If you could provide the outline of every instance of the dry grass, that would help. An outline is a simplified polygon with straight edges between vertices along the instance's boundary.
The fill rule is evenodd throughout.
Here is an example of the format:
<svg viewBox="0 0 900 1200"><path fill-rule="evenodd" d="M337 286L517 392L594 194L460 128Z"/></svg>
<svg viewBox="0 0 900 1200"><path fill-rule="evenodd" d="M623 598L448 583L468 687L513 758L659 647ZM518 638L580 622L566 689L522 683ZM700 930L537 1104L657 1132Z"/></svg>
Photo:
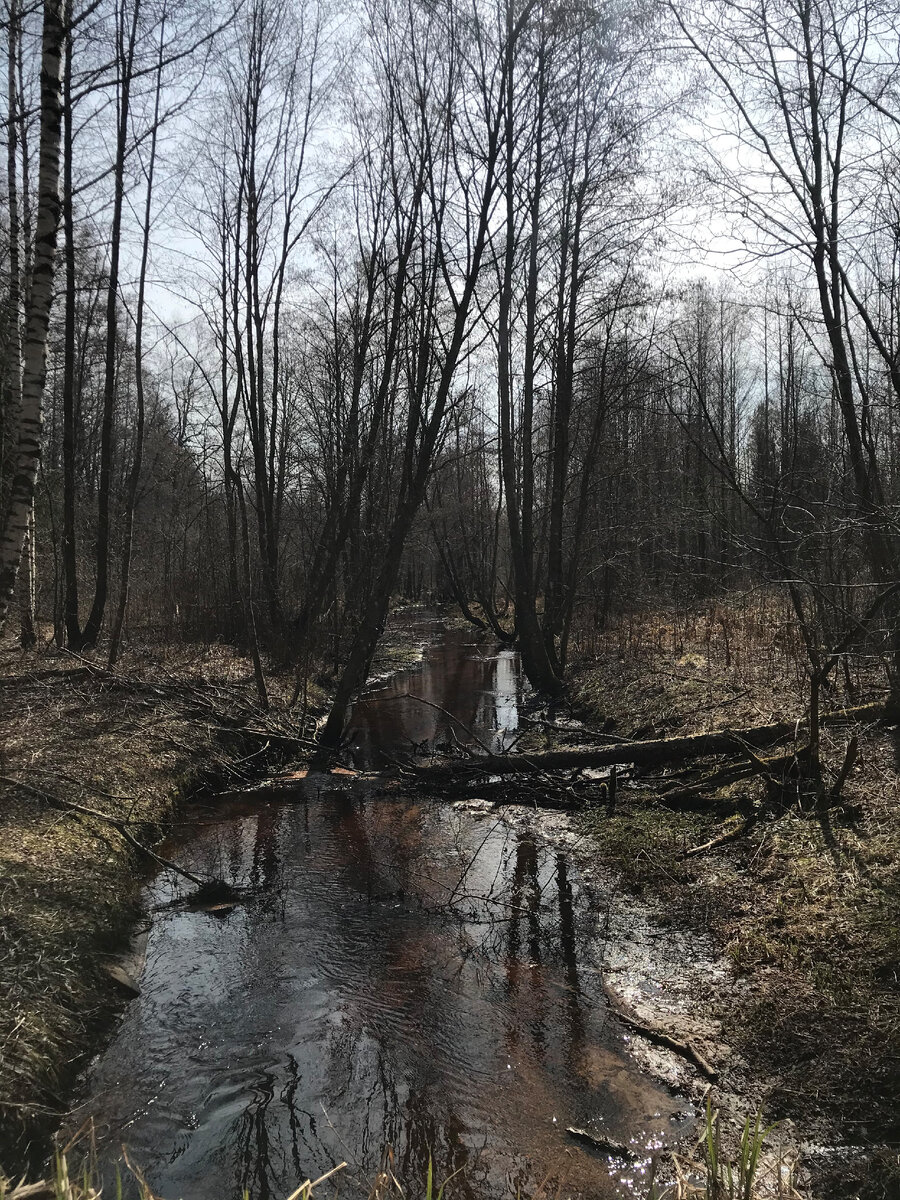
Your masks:
<svg viewBox="0 0 900 1200"><path fill-rule="evenodd" d="M862 753L848 780L842 804L823 815L808 803L763 813L747 835L706 855L685 859L683 850L703 843L725 828L721 811L672 813L654 801L652 792L623 791L615 819L594 818L594 831L602 856L622 870L630 885L660 898L670 919L701 925L715 934L743 982L723 1004L724 1036L767 1081L766 1112L794 1119L818 1141L869 1147L863 1155L848 1155L842 1167L819 1171L821 1195L881 1198L900 1196L900 1163L896 1149L900 1128L900 784L897 730L873 726L858 729ZM629 620L592 639L595 658L580 662L577 701L590 724L609 717L624 734L683 733L802 717L805 706L805 681L794 628L778 598L758 595L692 612L653 614ZM864 661L851 665L849 691L841 675L828 704L839 706L880 695L884 678ZM822 734L826 778L838 771L850 730L834 728ZM745 780L719 795L719 801L759 801L759 783Z"/></svg>
<svg viewBox="0 0 900 1200"><path fill-rule="evenodd" d="M623 732L690 732L794 719L804 713L808 700L808 683L804 668L802 641L793 615L782 596L761 589L700 605L628 615L604 630L581 629L572 637L577 697L596 714L612 717ZM822 699L825 706L852 704L862 697L876 698L886 692L885 677L879 663L861 656L849 661L849 691L843 670L835 672L833 692Z"/></svg>
<svg viewBox="0 0 900 1200"><path fill-rule="evenodd" d="M72 1164L69 1150L55 1154L50 1173L43 1179L30 1183L23 1181L16 1185L0 1176L0 1200L102 1200L103 1191L94 1162L90 1156L77 1166ZM135 1200L158 1200L140 1170L131 1165L125 1180L119 1177L115 1193L120 1200L127 1194ZM320 1196L322 1186L342 1171L347 1163L342 1163L315 1180L308 1179L290 1194L285 1200L312 1200L316 1193ZM244 1192L244 1200L249 1200L249 1193Z"/></svg>
<svg viewBox="0 0 900 1200"><path fill-rule="evenodd" d="M695 1158L672 1155L673 1179L663 1185L655 1181L656 1170L636 1194L647 1200L802 1200L792 1183L793 1164L778 1153L768 1153L765 1143L769 1131L762 1128L759 1116L746 1122L743 1137L734 1158L723 1154L719 1136L718 1114L708 1108L706 1134ZM103 1190L94 1150L73 1161L72 1144L55 1154L51 1169L41 1181L13 1183L0 1177L0 1200L102 1200ZM458 1195L472 1195L463 1171L455 1172L441 1182L435 1177L430 1160L421 1190L402 1186L394 1174L392 1150L384 1150L384 1163L368 1191L368 1200L451 1200ZM336 1198L340 1193L341 1174L348 1164L344 1161L316 1179L307 1179L285 1200L324 1200L325 1193ZM125 1154L126 1173L117 1175L115 1193L119 1200L127 1196L135 1200L159 1200L139 1168ZM559 1200L563 1193L560 1185L544 1183L532 1195L532 1200ZM244 1190L243 1200L251 1200L250 1193Z"/></svg>

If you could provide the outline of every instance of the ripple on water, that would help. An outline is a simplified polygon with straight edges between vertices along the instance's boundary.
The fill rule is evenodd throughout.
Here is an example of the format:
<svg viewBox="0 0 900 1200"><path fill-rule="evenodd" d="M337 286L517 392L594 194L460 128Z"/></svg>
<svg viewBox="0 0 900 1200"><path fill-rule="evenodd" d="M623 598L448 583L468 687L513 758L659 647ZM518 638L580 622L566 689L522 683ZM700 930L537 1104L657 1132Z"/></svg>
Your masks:
<svg viewBox="0 0 900 1200"><path fill-rule="evenodd" d="M351 1164L344 1191L365 1193L388 1145L400 1181L418 1186L432 1155L439 1178L463 1166L456 1195L482 1199L535 1192L546 1176L562 1181L561 1195L603 1198L630 1191L610 1178L607 1160L565 1134L571 1124L639 1148L683 1128L684 1101L638 1071L605 1004L599 970L596 904L564 850L537 843L526 831L399 795L379 796L371 780L347 780L340 789L314 774L298 781L290 803L271 803L271 792L219 809L219 820L187 832L167 850L196 871L216 873L251 888L247 901L226 915L165 909L151 928L141 995L130 1005L111 1044L89 1073L85 1098L70 1124L95 1116L103 1155L111 1162L123 1142L159 1194L193 1200L228 1200L248 1188L255 1200L272 1200L345 1159ZM522 684L516 655L485 656L463 636L454 635L429 650L419 670L397 678L357 706L351 723L359 766L372 766L378 754L448 740L452 722L438 710L409 699L410 691L449 711L488 744L502 747L515 727ZM152 905L174 898L162 877L149 888Z"/></svg>

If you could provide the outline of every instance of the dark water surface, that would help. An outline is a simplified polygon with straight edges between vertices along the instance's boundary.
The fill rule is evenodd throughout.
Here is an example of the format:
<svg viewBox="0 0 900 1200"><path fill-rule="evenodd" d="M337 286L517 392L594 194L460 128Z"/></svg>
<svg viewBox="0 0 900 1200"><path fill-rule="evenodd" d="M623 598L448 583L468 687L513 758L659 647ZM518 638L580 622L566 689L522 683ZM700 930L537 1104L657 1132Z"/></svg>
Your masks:
<svg viewBox="0 0 900 1200"><path fill-rule="evenodd" d="M124 1142L156 1191L169 1200L232 1200L248 1188L254 1200L285 1199L299 1183L346 1159L341 1195L367 1195L387 1146L406 1195L420 1196L430 1154L439 1180L463 1167L447 1194L469 1197L535 1196L548 1177L554 1184L540 1195L601 1198L629 1194L642 1168L613 1162L565 1134L571 1124L641 1149L677 1137L686 1103L638 1070L605 1003L599 967L605 897L590 892L565 852L499 819L404 794L374 777L308 776L284 800L264 790L204 813L167 851L195 870L213 872L252 889L247 902L224 914L163 907L154 918L140 997L130 1005L111 1044L89 1073L86 1099L72 1120L96 1117L103 1155L111 1160ZM452 712L487 745L502 746L515 736L521 685L517 657L455 633L428 650L421 669L405 673L357 704L351 725L357 763L468 735L436 709L405 697L408 691ZM150 904L166 905L178 891L162 876L150 888Z"/></svg>

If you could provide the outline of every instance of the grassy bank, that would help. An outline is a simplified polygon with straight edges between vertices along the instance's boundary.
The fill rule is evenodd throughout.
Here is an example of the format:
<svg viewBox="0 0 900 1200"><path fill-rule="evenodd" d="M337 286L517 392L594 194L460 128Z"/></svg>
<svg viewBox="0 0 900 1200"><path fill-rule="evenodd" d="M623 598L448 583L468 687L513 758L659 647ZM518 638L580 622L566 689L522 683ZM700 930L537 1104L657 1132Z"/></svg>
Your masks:
<svg viewBox="0 0 900 1200"><path fill-rule="evenodd" d="M674 811L661 801L663 771L620 789L615 814L586 817L598 853L632 889L654 900L666 919L712 932L734 967L736 986L719 1000L727 1064L722 1088L753 1094L770 1119L792 1121L812 1145L807 1153L815 1195L882 1200L900 1195L900 833L897 729L876 725L827 730L822 748L827 786L837 777L850 733L858 734L861 752L837 805L822 813L809 798L788 796L781 807L766 802L762 781L742 779L708 795L700 807ZM575 702L589 726L604 721L623 735L648 737L759 724L803 714L805 700L803 676L783 642L791 635L776 608L764 613L720 606L703 612L665 613L623 623L596 641L576 672ZM876 695L882 681L851 667L828 701L834 708ZM737 836L702 853L690 853L729 833Z"/></svg>
<svg viewBox="0 0 900 1200"><path fill-rule="evenodd" d="M88 660L49 651L23 654L10 639L0 644L0 1113L0 1162L10 1173L46 1157L46 1136L64 1112L68 1087L125 999L127 981L110 973L126 951L138 912L138 891L149 861L120 831L151 847L173 823L181 801L208 785L239 785L261 773L272 758L296 757L299 748L289 740L296 728L288 718L263 717L256 711L250 663L227 648L190 646L132 649L111 674ZM292 680L275 678L270 685L275 696L288 695ZM308 695L313 708L323 703L323 692L313 686Z"/></svg>

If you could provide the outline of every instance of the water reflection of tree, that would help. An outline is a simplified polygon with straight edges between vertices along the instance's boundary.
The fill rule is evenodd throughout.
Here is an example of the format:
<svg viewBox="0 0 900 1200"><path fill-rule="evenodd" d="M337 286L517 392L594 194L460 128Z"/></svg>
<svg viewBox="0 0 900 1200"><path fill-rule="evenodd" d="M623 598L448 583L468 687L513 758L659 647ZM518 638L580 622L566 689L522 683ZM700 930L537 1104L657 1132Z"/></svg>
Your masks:
<svg viewBox="0 0 900 1200"><path fill-rule="evenodd" d="M510 1046L517 1046L519 1038L514 1026L530 1029L533 1044L540 1058L545 1044L545 1024L548 999L544 986L540 911L541 899L538 850L533 838L518 836L511 879L506 962L506 991L509 999L518 1004L520 1020L510 1026ZM523 962L523 947L527 956Z"/></svg>
<svg viewBox="0 0 900 1200"><path fill-rule="evenodd" d="M316 795L321 782L310 781L308 805L260 811L207 834L217 853L240 854L240 871L264 891L242 910L246 935L236 940L236 925L219 925L240 978L228 1001L241 1005L241 987L253 1000L247 1011L252 1038L246 1039L238 1012L218 1011L251 1092L243 1092L239 1112L227 1105L197 1147L221 1154L224 1132L232 1180L250 1188L255 1200L272 1200L292 1184L347 1157L362 1178L377 1169L383 1145L393 1146L395 1173L413 1190L424 1178L430 1153L439 1179L465 1164L457 1194L474 1199L486 1188L502 1192L502 1172L514 1171L525 1195L536 1182L502 1131L506 1121L544 1148L548 1096L567 1095L578 1072L585 1022L579 985L580 897L565 856L499 822L488 825L405 799L392 801L361 785ZM515 1111L504 1049L529 1097L530 1115ZM328 1018L307 1020L296 1007L312 995L334 1006ZM268 1034L285 1025L298 1013L297 1033L287 1055ZM296 987L307 955L322 981L317 993ZM450 909L445 902L467 864L473 864ZM265 907L269 893L286 898L281 915ZM493 1124L489 1154L480 1154L488 1113ZM285 951L287 937L300 955Z"/></svg>
<svg viewBox="0 0 900 1200"><path fill-rule="evenodd" d="M578 969L578 947L573 890L569 875L569 867L565 854L556 854L556 872L559 912L559 942L563 963L566 988L566 1004L568 1015L568 1056L570 1067L574 1068L580 1058L585 1042L584 1016Z"/></svg>
<svg viewBox="0 0 900 1200"><path fill-rule="evenodd" d="M260 891L270 898L279 879L280 869L280 858L277 838L278 812L272 804L263 807L256 818L252 854L252 861L250 873L250 885L254 891Z"/></svg>
<svg viewBox="0 0 900 1200"><path fill-rule="evenodd" d="M481 1179L464 1141L468 1128L454 1110L446 1107L446 1095L435 1104L435 1087L410 1090L403 1114L404 1124L402 1152L399 1158L403 1180L420 1182L426 1178L430 1161L438 1180L461 1171L454 1182L453 1195L464 1200L482 1200L484 1194Z"/></svg>
<svg viewBox="0 0 900 1200"><path fill-rule="evenodd" d="M353 706L349 738L355 764L361 767L377 765L384 753L425 752L472 742L467 729L499 747L505 740L496 736L498 730L517 728L520 681L517 656L506 650L494 659L481 656L468 633L456 635L448 635L444 643L427 651L423 671L406 673Z"/></svg>
<svg viewBox="0 0 900 1200"><path fill-rule="evenodd" d="M239 1187L253 1194L254 1200L269 1200L274 1195L273 1182L283 1176L283 1169L274 1168L270 1160L271 1150L267 1118L269 1106L274 1097L276 1080L274 1072L261 1072L251 1093L252 1098L242 1112L236 1131L236 1145L239 1170Z"/></svg>

